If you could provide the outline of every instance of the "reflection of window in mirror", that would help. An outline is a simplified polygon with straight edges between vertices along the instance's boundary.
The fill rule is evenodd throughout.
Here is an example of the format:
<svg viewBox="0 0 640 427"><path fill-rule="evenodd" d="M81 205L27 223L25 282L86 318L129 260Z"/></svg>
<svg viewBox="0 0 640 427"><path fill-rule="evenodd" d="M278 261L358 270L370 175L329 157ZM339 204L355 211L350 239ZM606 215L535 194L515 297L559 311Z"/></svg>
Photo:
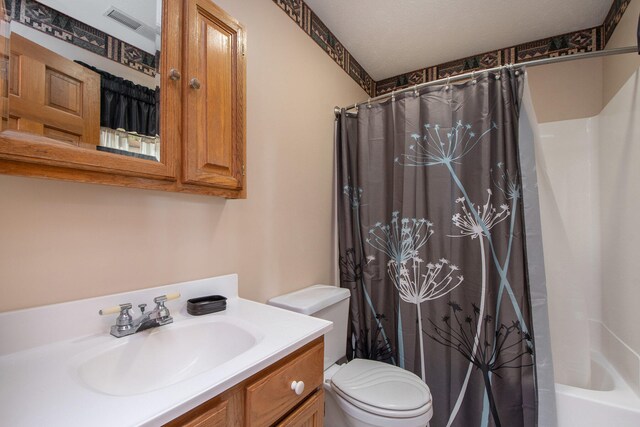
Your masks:
<svg viewBox="0 0 640 427"><path fill-rule="evenodd" d="M161 158L159 120L160 92L159 81L160 35L162 0L8 0L4 2L11 22L8 120L5 127L45 136L62 142L87 149L103 151L157 161Z"/></svg>

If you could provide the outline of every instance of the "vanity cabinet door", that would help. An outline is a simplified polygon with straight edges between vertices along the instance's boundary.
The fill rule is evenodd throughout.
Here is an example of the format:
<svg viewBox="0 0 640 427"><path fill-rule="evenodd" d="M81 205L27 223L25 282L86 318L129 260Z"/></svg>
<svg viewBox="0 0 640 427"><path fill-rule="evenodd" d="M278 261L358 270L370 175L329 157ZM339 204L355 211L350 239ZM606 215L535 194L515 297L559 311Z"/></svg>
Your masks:
<svg viewBox="0 0 640 427"><path fill-rule="evenodd" d="M220 194L232 198L245 198L244 176L245 172L245 65L244 57L245 31L239 23L208 0L186 0L185 21L186 36L185 41L183 96L184 137L183 144L183 165L182 178L185 183L214 187L226 191Z"/></svg>
<svg viewBox="0 0 640 427"><path fill-rule="evenodd" d="M320 389L311 396L298 408L277 425L277 427L322 427L324 418L324 402L323 397L324 393L323 389Z"/></svg>
<svg viewBox="0 0 640 427"><path fill-rule="evenodd" d="M244 427L244 395L242 386L237 386L232 388L164 425L163 427Z"/></svg>
<svg viewBox="0 0 640 427"><path fill-rule="evenodd" d="M183 424L183 427L226 427L227 423L227 402L222 402L222 403L197 417Z"/></svg>

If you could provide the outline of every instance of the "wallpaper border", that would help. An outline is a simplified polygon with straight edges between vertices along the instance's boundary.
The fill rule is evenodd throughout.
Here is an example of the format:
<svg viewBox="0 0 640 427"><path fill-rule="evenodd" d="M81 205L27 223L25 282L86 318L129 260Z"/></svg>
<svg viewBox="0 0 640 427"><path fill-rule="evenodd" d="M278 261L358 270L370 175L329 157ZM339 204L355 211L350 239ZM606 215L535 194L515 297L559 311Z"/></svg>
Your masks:
<svg viewBox="0 0 640 427"><path fill-rule="evenodd" d="M5 0L7 11L12 20L53 37L133 69L151 77L155 77L160 52L151 53L134 46L39 2L35 0Z"/></svg>
<svg viewBox="0 0 640 427"><path fill-rule="evenodd" d="M519 63L531 60L603 50L628 6L631 0L614 0L604 22L599 26L554 36L492 51L404 73L375 82L364 69L314 12L308 6L303 0L272 0L282 10L333 59L350 77L372 97L384 94L407 87L463 73L485 69L511 63Z"/></svg>
<svg viewBox="0 0 640 427"><path fill-rule="evenodd" d="M283 11L310 37L364 90L369 94L375 93L375 82L366 71L355 59L350 53L328 28L319 17L315 14L303 0L273 0L274 3Z"/></svg>

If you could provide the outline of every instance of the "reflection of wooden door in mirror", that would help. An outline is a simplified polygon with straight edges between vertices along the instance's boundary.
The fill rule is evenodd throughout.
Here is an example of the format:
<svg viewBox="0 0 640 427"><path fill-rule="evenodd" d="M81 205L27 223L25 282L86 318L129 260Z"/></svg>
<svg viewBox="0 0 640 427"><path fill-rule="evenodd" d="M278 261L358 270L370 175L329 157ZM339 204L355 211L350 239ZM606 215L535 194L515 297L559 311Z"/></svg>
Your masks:
<svg viewBox="0 0 640 427"><path fill-rule="evenodd" d="M98 145L100 136L100 79L99 75L17 34L12 34L11 39L10 81L9 86L10 97L9 128L45 136L75 145L89 148Z"/></svg>

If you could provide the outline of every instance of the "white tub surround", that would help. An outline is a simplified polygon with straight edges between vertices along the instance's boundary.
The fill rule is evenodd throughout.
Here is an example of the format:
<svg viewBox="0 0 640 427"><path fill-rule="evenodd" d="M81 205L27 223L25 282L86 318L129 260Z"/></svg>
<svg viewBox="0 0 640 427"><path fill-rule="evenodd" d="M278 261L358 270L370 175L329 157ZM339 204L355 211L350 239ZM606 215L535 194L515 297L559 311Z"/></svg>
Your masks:
<svg viewBox="0 0 640 427"><path fill-rule="evenodd" d="M548 123L539 126L543 137L536 153L541 201L541 210L554 363L559 427L594 427L613 423L618 427L640 427L640 336L637 329L637 303L640 299L640 290L636 265L639 251L636 243L640 238L640 229L634 226L640 204L640 170L636 167L640 153L640 70L638 68L597 117Z"/></svg>
<svg viewBox="0 0 640 427"><path fill-rule="evenodd" d="M553 360L556 382L587 385L590 375L590 339L588 322L590 318L600 319L602 295L601 278L597 148L598 142L598 117L540 124L541 139L535 156L540 168L538 184L540 191L542 227L549 306Z"/></svg>
<svg viewBox="0 0 640 427"><path fill-rule="evenodd" d="M591 351L591 380L587 388L561 384L556 384L556 392L558 423L558 427L598 427L612 424L618 427L637 427L640 423L640 400L608 360L599 352Z"/></svg>
<svg viewBox="0 0 640 427"><path fill-rule="evenodd" d="M0 313L0 411L3 423L14 426L46 425L51 426L85 425L98 426L148 426L166 423L255 374L288 354L319 337L331 329L332 323L239 298L236 274L131 292L11 312ZM212 330L219 330L222 324L232 324L246 332L254 344L233 358L211 369L197 371L198 361L193 362L197 372L177 382L163 378L153 391L141 392L145 387L121 393L107 381L105 387L116 391L112 394L100 391L81 374L81 368L96 355L111 351L122 345L132 349L146 347L134 341L151 341L158 336L180 336L181 329L195 331L212 326ZM174 323L122 338L109 336L109 328L117 316L98 316L98 309L122 303L151 304L154 296L180 291L182 298L166 303L174 319ZM228 298L226 311L202 316L191 316L186 311L186 301L191 298L220 293ZM145 355L131 354L132 361ZM217 347L208 342L209 353Z"/></svg>
<svg viewBox="0 0 640 427"><path fill-rule="evenodd" d="M610 333L603 335L603 345L610 343L621 352L605 354L611 363L640 396L640 388L637 356L640 352L640 336L637 316L640 291L637 264L640 253L637 244L640 238L640 228L635 225L640 207L640 143L640 68L638 68L603 110L599 117L600 123L600 142L598 154L600 163L600 205L602 248L602 316L601 321ZM634 9L638 10L640 2L634 1Z"/></svg>

